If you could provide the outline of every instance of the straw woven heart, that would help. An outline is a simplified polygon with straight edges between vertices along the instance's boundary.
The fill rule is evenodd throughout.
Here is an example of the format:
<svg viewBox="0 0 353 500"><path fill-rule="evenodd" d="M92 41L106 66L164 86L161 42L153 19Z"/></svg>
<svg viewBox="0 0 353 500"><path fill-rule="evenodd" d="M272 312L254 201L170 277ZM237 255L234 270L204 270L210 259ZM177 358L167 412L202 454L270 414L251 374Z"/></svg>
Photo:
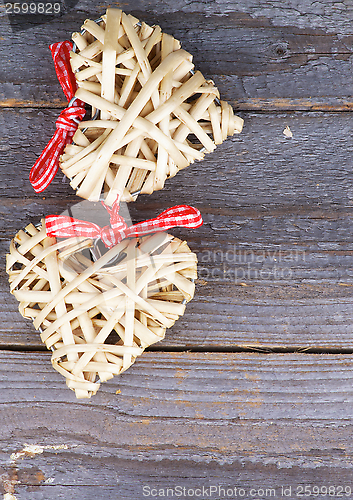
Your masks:
<svg viewBox="0 0 353 500"><path fill-rule="evenodd" d="M32 319L47 347L53 350L52 359L53 367L65 377L68 387L74 390L78 398L86 398L97 392L101 381L105 381L127 369L143 351L146 347L164 338L165 332L184 313L185 305L193 296L197 270L196 265L197 259L184 241L163 232L136 238L125 239L110 249L94 263L90 260L88 248L94 243L92 239L74 237L61 240L47 237L44 221L38 228L31 224L17 234L11 243L7 263L11 292L19 302L19 310L24 317Z"/></svg>
<svg viewBox="0 0 353 500"><path fill-rule="evenodd" d="M91 106L98 119L82 121L73 139L74 143L67 146L60 160L60 167L71 180L71 186L76 189L79 196L96 202L104 189L106 196L106 202L109 206L119 194L123 201L132 201L138 193L149 193L163 188L165 180L195 161L203 158L205 152L212 151L229 136L242 130L243 120L233 114L232 108L228 103L218 100L219 93L212 80L206 80L199 71L194 72L192 56L182 49L179 41L161 31L159 26L151 27L135 18L116 9L108 9L106 14L97 22L85 20L82 33L73 33L74 50L71 54L71 65L78 87L75 97Z"/></svg>

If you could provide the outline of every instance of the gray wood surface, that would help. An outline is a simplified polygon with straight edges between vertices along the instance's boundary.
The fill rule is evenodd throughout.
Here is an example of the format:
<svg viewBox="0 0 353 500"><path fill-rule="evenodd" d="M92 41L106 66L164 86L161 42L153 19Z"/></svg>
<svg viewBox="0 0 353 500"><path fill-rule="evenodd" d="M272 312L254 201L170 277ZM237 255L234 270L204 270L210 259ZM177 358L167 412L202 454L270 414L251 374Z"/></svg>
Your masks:
<svg viewBox="0 0 353 500"><path fill-rule="evenodd" d="M285 108L293 107L292 99L297 99L296 104L307 109L313 107L351 107L353 90L351 79L351 68L352 42L350 21L353 16L351 2L338 3L331 0L315 2L315 6L308 0L301 2L289 2L285 9L279 2L243 1L204 2L200 1L150 2L133 0L126 5L128 11L152 24L159 24L163 30L181 40L184 48L193 54L195 65L209 77L214 78L224 97L237 107L246 109L259 108L259 99L264 100L267 107ZM79 28L85 18L97 18L110 3L104 1L99 4L85 0L77 3L76 7L61 17L56 17L47 23L33 24L22 15L16 24L16 15L10 25L5 14L0 19L0 51L5 53L0 70L0 101L3 106L62 106L64 102L62 92L57 82L48 47L51 42L69 38L71 33ZM43 62L38 68L38 59Z"/></svg>
<svg viewBox="0 0 353 500"><path fill-rule="evenodd" d="M32 325L20 316L15 299L9 293L4 259L12 236L29 222L37 222L46 214L80 210L80 202L60 173L45 193L35 194L28 181L28 172L53 132L55 119L66 103L54 71L48 44L71 37L86 18L97 18L111 2L63 1L63 15L47 18L6 15L4 5L0 5L0 391L0 494L5 500L112 499L143 499L153 490L166 498L168 488L186 488L178 498L241 498L233 492L231 496L207 488L244 488L243 498L303 498L301 486L334 487L329 498L353 498L352 470L353 274L352 92L353 2L275 0L161 1L132 0L119 7L179 38L184 48L193 54L196 67L215 81L222 95L245 120L243 133L227 140L203 161L189 167L167 182L164 190L139 199L127 208L134 223L155 216L171 205L186 203L199 207L205 224L195 231L173 230L174 234L186 239L200 261L196 293L184 316L168 331L164 340L145 353L126 373L102 385L95 398L79 402L51 366L50 358ZM282 133L288 125L294 136L289 140ZM322 488L316 498L328 498ZM204 487L200 495L190 493Z"/></svg>
<svg viewBox="0 0 353 500"><path fill-rule="evenodd" d="M292 488L291 498L295 498L301 484L351 486L352 448L352 422L346 417L352 409L352 355L282 355L191 353L145 353L128 372L106 384L91 401L77 402L73 393L65 388L59 375L51 370L48 353L10 353L2 351L0 355L1 392L0 397L3 419L0 464L2 477L19 481L13 485L18 498L55 499L76 495L80 498L143 498L143 487L162 489L180 487L190 489L214 486L229 488L258 489L275 489L277 498L281 498L281 487Z"/></svg>
<svg viewBox="0 0 353 500"><path fill-rule="evenodd" d="M230 139L202 161L192 165L167 182L165 189L150 196L141 196L127 208L135 222L155 216L168 206L192 202L201 210L205 225L194 231L173 231L187 240L199 258L199 279L195 298L188 306L186 314L171 330L162 344L183 347L211 346L226 347L244 346L300 348L311 347L352 349L353 236L351 215L352 211L353 189L350 181L352 144L349 113L299 113L293 114L247 113L244 133ZM19 229L31 222L36 223L48 213L61 213L70 207L73 213L81 203L60 173L45 193L36 196L28 180L29 169L52 132L57 110L8 110L0 112L0 119L4 125L4 147L6 151L6 168L1 171L2 181L0 244L3 254L7 251L10 240ZM1 344L40 346L37 335L29 322L19 315L15 299L8 296L7 276L2 273L1 325ZM292 129L293 139L286 138L282 132L287 125ZM24 197L19 199L15 196L19 187Z"/></svg>

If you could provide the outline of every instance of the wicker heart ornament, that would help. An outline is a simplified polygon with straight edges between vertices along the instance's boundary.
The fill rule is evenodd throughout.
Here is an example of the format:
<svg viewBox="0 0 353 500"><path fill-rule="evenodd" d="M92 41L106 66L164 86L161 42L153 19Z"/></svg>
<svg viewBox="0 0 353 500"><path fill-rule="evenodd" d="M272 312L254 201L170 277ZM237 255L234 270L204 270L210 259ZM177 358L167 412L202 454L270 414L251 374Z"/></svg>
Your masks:
<svg viewBox="0 0 353 500"><path fill-rule="evenodd" d="M206 152L211 152L229 136L242 131L243 120L233 114L233 109L228 103L219 100L219 93L213 81L205 79L199 71L195 71L191 54L181 49L181 43L171 36L162 32L159 26L151 26L117 9L110 9L97 21L85 20L81 33L73 33L73 42L60 42L51 46L57 73L70 104L56 127L67 129L65 139L55 145L57 151L68 143L58 162L79 197L98 202L103 191L107 205L112 205L118 194L122 201L133 201L139 193L150 193L163 188L166 180L196 160L201 160ZM84 112L84 104L92 108L92 116L81 121L75 134L73 133ZM32 184L38 192L46 188L47 183L38 181L32 171ZM36 163L34 171L39 168ZM71 116L69 110L74 110Z"/></svg>
<svg viewBox="0 0 353 500"><path fill-rule="evenodd" d="M7 262L11 293L18 299L20 312L25 318L32 319L47 347L53 351L52 358L53 367L65 377L68 387L74 390L77 398L88 398L98 390L100 383L121 373L134 363L146 347L164 338L165 333L184 312L186 303L193 298L197 268L197 258L185 242L164 232L139 237L125 238L92 263L89 250L94 244L94 240L86 237L74 237L58 239L49 236L44 221L37 228L32 223L17 233L10 246Z"/></svg>

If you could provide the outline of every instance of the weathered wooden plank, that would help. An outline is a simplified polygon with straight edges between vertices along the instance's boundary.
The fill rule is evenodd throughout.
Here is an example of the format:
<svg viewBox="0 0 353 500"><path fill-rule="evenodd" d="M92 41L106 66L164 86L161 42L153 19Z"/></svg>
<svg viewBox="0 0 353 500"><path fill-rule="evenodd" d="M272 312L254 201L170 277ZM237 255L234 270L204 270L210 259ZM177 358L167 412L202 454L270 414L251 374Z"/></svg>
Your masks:
<svg viewBox="0 0 353 500"><path fill-rule="evenodd" d="M199 279L195 298L188 306L185 314L167 334L166 339L160 344L165 350L168 346L215 347L257 346L301 348L306 347L353 349L352 326L353 322L352 311L353 276L351 271L353 263L352 244L351 240L352 226L350 213L342 211L336 219L324 212L309 214L273 215L261 221L253 215L240 220L238 212L224 216L220 210L212 212L205 206L202 210L205 222L203 227L191 232L178 230L171 231L186 239L198 256ZM26 199L22 200L11 199L0 205L2 224L0 244L0 251L3 256L8 251L10 238L29 222L38 223L42 217L51 213L62 213L70 206L73 217L99 222L89 214L85 216L76 201L49 199L43 200ZM17 301L9 295L7 277L4 271L0 275L1 290L0 295L0 345L41 346L39 338L29 321L23 319L17 311ZM165 207L144 205L140 202L129 207L132 221L155 217ZM235 222L241 222L241 228L237 229Z"/></svg>
<svg viewBox="0 0 353 500"><path fill-rule="evenodd" d="M250 3L238 2L222 2L222 6L204 6L202 2L167 4L160 2L152 6L147 2L130 2L128 11L149 22L160 24L163 30L172 34L183 42L183 47L193 54L196 66L208 76L214 78L224 97L240 109L248 109L261 99L265 99L269 107L284 107L279 99L311 99L314 108L327 99L326 105L342 107L334 99L343 96L351 107L352 85L350 75L352 43L348 20L353 13L347 5L342 19L342 6L331 0L325 4L318 2L317 11L305 3L298 9L292 9L279 3L267 9L258 0ZM11 24L6 15L0 18L2 38L0 42L0 50L4 55L0 72L0 101L2 106L27 105L63 105L63 95L57 82L47 46L54 41L69 38L72 31L77 31L86 17L97 18L109 3L104 1L99 8L86 0L62 16L56 16L43 23L30 16L11 17ZM38 71L38 60L42 61ZM304 13L297 14L302 8Z"/></svg>
<svg viewBox="0 0 353 500"><path fill-rule="evenodd" d="M2 418L0 456L0 493L14 495L13 499L145 498L152 491L165 498L178 485L195 493L201 487L232 488L231 497L296 498L303 492L299 485L331 486L331 496L350 498L352 459L352 355L176 353L146 352L128 372L104 385L93 400L77 402L50 364L50 353L10 352L0 352L0 404ZM216 152L168 181L165 190L140 199L129 210L134 221L154 216L172 204L191 203L201 208L206 224L196 232L174 231L187 239L199 258L199 277L195 299L189 304L185 315L168 333L160 349L233 349L250 346L261 349L274 347L352 349L352 262L351 113L316 113L256 114L242 113L246 120L244 133L224 143ZM353 7L347 3L302 1L285 5L277 0L263 1L172 2L131 1L128 8L140 18L157 23L183 41L183 47L194 53L196 65L207 75L214 78L222 93L238 110L330 110L349 111L352 106L351 68ZM52 107L57 109L6 109L0 113L0 186L0 238L1 268L10 237L30 220L75 206L74 192L58 178L45 194L35 195L27 181L28 171L53 131L58 109L65 104L50 61L47 45L54 40L65 38L87 17L96 18L106 6L82 0L77 4L66 2L67 15L48 21L37 19L32 27L27 19L0 17L2 65L0 72L0 106ZM9 294L3 268L0 277L0 346L34 350L41 345L35 329L16 312L16 302ZM206 490L198 498L229 497L229 493ZM286 140L282 132L288 124L295 136ZM44 59L39 69L37 54Z"/></svg>
<svg viewBox="0 0 353 500"><path fill-rule="evenodd" d="M248 98L244 97L236 100L230 99L229 100L232 104L236 112L241 111L312 111L329 112L348 111L352 109L352 102L348 96L348 98L332 97L323 97L321 98L287 98L283 97L279 98L263 97Z"/></svg>
<svg viewBox="0 0 353 500"><path fill-rule="evenodd" d="M243 134L229 140L202 161L191 166L166 183L166 188L149 196L141 196L129 209L132 219L137 222L155 216L167 207L182 203L193 204L201 210L205 221L204 226L195 231L172 231L188 240L192 249L198 254L200 279L195 300L188 306L186 314L167 335L163 345L184 346L265 346L350 348L352 344L352 199L350 156L352 152L351 114L290 113L284 114L247 114ZM29 222L37 223L43 215L62 212L70 206L75 217L85 218L76 213L79 201L67 184L62 183L60 174L46 192L36 196L28 181L28 170L51 133L56 110L3 110L0 115L4 156L1 157L0 252L6 253L11 237ZM3 272L1 280L1 344L38 346L38 337L29 322L23 320L17 312L17 303L8 293L7 277ZM282 132L287 124L293 132L293 139L286 139Z"/></svg>
<svg viewBox="0 0 353 500"><path fill-rule="evenodd" d="M228 198L225 207L216 207L220 202L220 192L216 201L211 200L212 205L205 200L199 204L185 198L185 192L181 202L196 205L202 212L204 224L199 228L192 230L173 228L174 233L198 243L197 251L201 252L200 260L206 265L212 261L216 264L226 261L231 263L238 262L247 265L250 260L260 264L268 258L280 258L282 262L301 261L306 262L305 252L319 249L336 252L333 256L340 250L349 252L352 241L352 208L320 207L319 202L317 207L295 206L282 206L278 203L273 207L259 209L235 206L231 207L232 200ZM32 198L3 198L0 203L0 237L7 239L13 236L18 230L30 222L39 223L42 217L49 214L65 214L81 219L85 218L94 222L110 222L107 213L100 203L96 203L90 210L92 204L77 197L69 197L61 199L34 194ZM178 201L177 195L171 196L169 201L164 200L165 194L161 190L161 199L157 200L155 194L150 197L141 196L132 204L121 203L126 219L137 222L157 216L159 212Z"/></svg>
<svg viewBox="0 0 353 500"><path fill-rule="evenodd" d="M208 282L208 286L202 285L202 279L196 289L195 298L188 306L184 315L172 328L167 331L165 339L155 346L159 349L166 350L170 348L209 349L263 348L328 349L353 349L352 328L352 287L316 283L291 285L251 283L246 287L222 283ZM0 330L0 346L20 347L24 349L35 348L43 348L40 338L30 321L22 318L17 309L17 301L9 294L6 276L1 281L2 288L0 296L1 301L0 310L1 321Z"/></svg>
<svg viewBox="0 0 353 500"><path fill-rule="evenodd" d="M277 464L269 456L254 458L251 464L249 458L245 464L242 456L232 462L225 458L223 463L219 463L213 452L201 462L197 462L197 457L168 460L164 459L160 449L150 449L147 458L134 460L116 455L116 448L100 445L88 444L82 441L73 440L72 436L64 435L61 439L55 438L39 441L37 436L30 435L29 442L51 443L42 445L43 453L31 457L28 452L14 467L6 464L0 469L2 478L7 489L16 493L15 499L38 500L65 500L68 496L83 500L87 500L93 496L98 499L113 498L138 500L148 497L173 497L189 498L198 497L206 499L244 497L264 500L269 497L276 498L295 498L304 492L304 486L311 488L315 485L322 487L323 497L330 486L345 498L350 498L351 485L350 462L345 463L344 454L340 449L331 450L334 466L330 468L326 454L320 455L316 449L311 457L312 467L308 469L289 466L287 457L277 457ZM24 448L23 442L19 441L19 446L10 448L20 452ZM67 446L63 451L59 446ZM121 449L118 455L123 455Z"/></svg>
<svg viewBox="0 0 353 500"><path fill-rule="evenodd" d="M244 113L245 125L242 133L229 139L201 162L197 162L180 172L173 179L167 180L163 190L138 199L137 204L153 203L165 207L171 203L195 203L202 208L209 205L211 209L239 210L238 215L246 208L271 217L271 210L282 210L289 207L314 212L318 209L333 210L352 207L353 193L351 186L351 167L350 160L353 150L350 113L298 113L264 114ZM53 133L58 110L6 109L0 111L1 149L3 153L0 159L0 197L22 197L35 195L28 179L30 169ZM75 195L68 183L62 184L63 175L59 173L53 184L40 196L48 198L65 197ZM293 131L293 139L288 139L282 133L287 125ZM207 200L204 194L207 189Z"/></svg>
<svg viewBox="0 0 353 500"><path fill-rule="evenodd" d="M51 369L49 354L1 352L0 363L2 431L0 461L2 490L29 500L67 498L68 492L80 500L96 495L100 500L108 495L123 498L142 498L149 488L195 488L215 486L246 489L248 496L252 488L275 488L277 498L281 498L281 486L292 488L292 498L296 498L299 485L351 486L352 450L352 356L318 355L274 355L163 353L146 353L123 375L106 383L92 400L77 402L58 374ZM264 493L255 498L266 498Z"/></svg>
<svg viewBox="0 0 353 500"><path fill-rule="evenodd" d="M340 33L344 35L351 35L350 25L353 21L353 6L348 3L338 3L333 0L317 0L314 6L310 0L303 0L299 3L289 3L284 5L280 0L270 0L265 4L259 0L250 0L246 2L239 0L219 0L215 3L196 0L191 3L187 0L176 0L172 3L158 0L152 3L145 0L131 0L128 5L131 11L148 17L147 21L152 23L155 16L162 15L172 17L179 13L186 13L201 14L206 17L239 14L251 22L261 19L269 19L268 24L275 26L291 26L304 29L321 29L330 33ZM94 18L98 17L107 6L123 7L117 2L102 1L98 6L89 0L80 0L80 2L74 1L68 1L62 6L60 14L55 16L56 20L63 15L80 15L82 20L84 15ZM14 31L28 28L23 15L18 24L14 15L11 19ZM37 15L28 17L28 24L41 25L45 24L46 17ZM4 15L5 8L2 4L1 11ZM48 16L48 22L52 22L52 18Z"/></svg>
<svg viewBox="0 0 353 500"><path fill-rule="evenodd" d="M249 98L244 97L234 100L231 96L228 100L232 105L236 112L247 111L259 112L268 111L284 112L289 111L307 111L334 112L351 111L353 107L353 102L349 96L340 98L335 96L327 97L308 98L287 98L283 97L279 98L275 97ZM15 98L0 100L0 108L34 108L38 109L45 108L57 108L59 111L67 105L67 102L59 97L52 99L52 92L56 93L57 89L39 90L47 93L48 99L36 100L30 86L25 85L20 87ZM36 85L36 92L40 92Z"/></svg>

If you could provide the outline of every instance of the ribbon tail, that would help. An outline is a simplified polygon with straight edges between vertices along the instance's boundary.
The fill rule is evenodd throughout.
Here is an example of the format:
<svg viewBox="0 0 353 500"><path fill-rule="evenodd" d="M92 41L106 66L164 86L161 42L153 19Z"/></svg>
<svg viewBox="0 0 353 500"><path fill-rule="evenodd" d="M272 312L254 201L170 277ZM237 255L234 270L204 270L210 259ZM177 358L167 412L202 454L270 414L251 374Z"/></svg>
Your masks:
<svg viewBox="0 0 353 500"><path fill-rule="evenodd" d="M157 218L147 220L129 227L124 231L125 237L134 236L141 236L149 233L162 231L176 227L196 228L201 226L203 222L201 214L196 208L186 205L179 205L166 210L160 214Z"/></svg>
<svg viewBox="0 0 353 500"><path fill-rule="evenodd" d="M29 179L34 189L38 193L43 191L47 188L54 178L58 170L59 164L59 158L66 144L66 142L62 136L64 135L57 130L33 166L30 172Z"/></svg>
<svg viewBox="0 0 353 500"><path fill-rule="evenodd" d="M33 166L30 172L29 179L34 189L38 193L44 191L53 180L58 170L59 164L59 159L68 143L71 142L73 136L77 128L77 124L74 120L78 120L82 119L85 113L85 109L77 106L71 106L62 111L56 122L57 129L49 142Z"/></svg>

